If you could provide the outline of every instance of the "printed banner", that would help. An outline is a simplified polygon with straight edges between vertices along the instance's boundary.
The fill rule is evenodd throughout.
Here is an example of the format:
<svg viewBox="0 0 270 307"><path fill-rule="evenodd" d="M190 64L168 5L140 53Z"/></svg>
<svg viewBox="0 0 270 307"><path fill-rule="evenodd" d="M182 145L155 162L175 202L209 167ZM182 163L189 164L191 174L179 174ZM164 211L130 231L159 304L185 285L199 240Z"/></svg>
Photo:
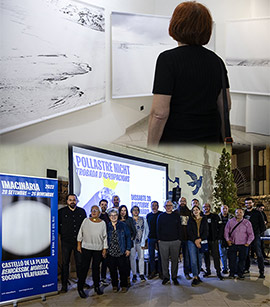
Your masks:
<svg viewBox="0 0 270 307"><path fill-rule="evenodd" d="M3 302L57 291L57 223L58 201L58 182L54 179L50 179L0 174L0 206L1 222L0 226L1 232L1 292L0 301Z"/></svg>

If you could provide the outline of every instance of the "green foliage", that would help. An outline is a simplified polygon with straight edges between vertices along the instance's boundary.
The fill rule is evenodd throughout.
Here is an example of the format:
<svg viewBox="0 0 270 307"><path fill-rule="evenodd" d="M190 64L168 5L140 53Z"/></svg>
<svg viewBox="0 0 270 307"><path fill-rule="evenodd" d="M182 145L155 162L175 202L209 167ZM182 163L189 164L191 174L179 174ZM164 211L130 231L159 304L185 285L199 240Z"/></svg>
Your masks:
<svg viewBox="0 0 270 307"><path fill-rule="evenodd" d="M228 153L224 147L220 158L220 162L216 172L215 179L215 186L213 194L214 198L214 206L215 210L219 209L223 204L228 206L231 210L237 207L237 188L235 183L233 174L231 170L231 156L229 152Z"/></svg>

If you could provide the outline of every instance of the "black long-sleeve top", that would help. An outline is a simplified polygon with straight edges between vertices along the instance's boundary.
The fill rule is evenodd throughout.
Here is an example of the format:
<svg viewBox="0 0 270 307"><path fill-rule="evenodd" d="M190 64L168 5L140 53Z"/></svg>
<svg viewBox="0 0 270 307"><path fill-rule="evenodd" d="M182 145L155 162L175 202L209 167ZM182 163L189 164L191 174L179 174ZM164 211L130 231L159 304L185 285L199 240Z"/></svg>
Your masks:
<svg viewBox="0 0 270 307"><path fill-rule="evenodd" d="M81 225L83 221L87 216L85 210L82 208L78 207L77 206L73 212L68 206L67 206L58 210L58 231L61 236L61 240L64 242L71 244L77 244L77 236Z"/></svg>
<svg viewBox="0 0 270 307"><path fill-rule="evenodd" d="M208 237L208 226L207 219L204 217L202 217L199 230L199 236L198 233L197 224L195 219L192 216L188 221L187 229L188 239L189 240L193 242L195 242L195 240L200 238L202 241L207 239Z"/></svg>
<svg viewBox="0 0 270 307"><path fill-rule="evenodd" d="M174 213L169 214L165 212L159 215L157 221L157 239L163 241L171 241L180 240L181 234L181 230L180 219L178 215Z"/></svg>
<svg viewBox="0 0 270 307"><path fill-rule="evenodd" d="M264 221L263 216L260 211L259 211L255 209L250 210L252 211L248 211L246 210L244 214L244 218L248 219L251 222L254 234L255 235L259 235L265 231L266 229L266 227Z"/></svg>
<svg viewBox="0 0 270 307"><path fill-rule="evenodd" d="M163 212L161 211L157 211L157 213L153 213L151 212L147 214L146 218L148 223L149 229L149 233L148 238L151 239L157 239L157 220L158 216Z"/></svg>
<svg viewBox="0 0 270 307"><path fill-rule="evenodd" d="M223 236L222 229L222 222L218 214L212 213L208 214L210 215L203 215L206 219L208 223L208 240L210 241L221 240Z"/></svg>

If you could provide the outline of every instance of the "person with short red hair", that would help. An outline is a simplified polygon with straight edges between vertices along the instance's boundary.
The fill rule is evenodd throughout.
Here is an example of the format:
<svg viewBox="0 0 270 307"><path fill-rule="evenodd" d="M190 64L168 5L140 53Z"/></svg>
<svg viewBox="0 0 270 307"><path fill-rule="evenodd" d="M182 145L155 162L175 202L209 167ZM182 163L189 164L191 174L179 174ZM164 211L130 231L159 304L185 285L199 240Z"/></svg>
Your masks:
<svg viewBox="0 0 270 307"><path fill-rule="evenodd" d="M222 60L212 51L202 46L209 42L211 35L213 22L209 10L203 5L194 1L180 3L175 9L170 22L169 29L170 36L178 42L178 47L162 52L157 59L153 89L153 102L150 114L148 130L148 145L157 145L161 143L218 143L223 142L224 138L222 134L223 122L222 109L223 105L222 92L222 74L224 75L229 107L230 107L229 83L225 66Z"/></svg>

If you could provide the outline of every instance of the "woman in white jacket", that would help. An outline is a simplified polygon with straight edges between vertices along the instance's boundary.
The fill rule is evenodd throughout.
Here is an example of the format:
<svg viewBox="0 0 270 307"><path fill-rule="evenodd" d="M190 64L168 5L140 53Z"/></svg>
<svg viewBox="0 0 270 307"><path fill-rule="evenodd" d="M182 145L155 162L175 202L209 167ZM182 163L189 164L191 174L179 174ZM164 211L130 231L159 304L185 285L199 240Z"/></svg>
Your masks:
<svg viewBox="0 0 270 307"><path fill-rule="evenodd" d="M134 225L136 229L136 236L134 240L134 247L132 247L130 257L131 268L133 276L132 281L136 282L137 278L136 253L138 257L139 267L139 274L141 281L145 281L144 272L144 250L146 247L146 241L148 237L149 231L148 223L147 222L146 218L139 216L140 210L138 206L134 206L131 208L131 212L133 219Z"/></svg>

